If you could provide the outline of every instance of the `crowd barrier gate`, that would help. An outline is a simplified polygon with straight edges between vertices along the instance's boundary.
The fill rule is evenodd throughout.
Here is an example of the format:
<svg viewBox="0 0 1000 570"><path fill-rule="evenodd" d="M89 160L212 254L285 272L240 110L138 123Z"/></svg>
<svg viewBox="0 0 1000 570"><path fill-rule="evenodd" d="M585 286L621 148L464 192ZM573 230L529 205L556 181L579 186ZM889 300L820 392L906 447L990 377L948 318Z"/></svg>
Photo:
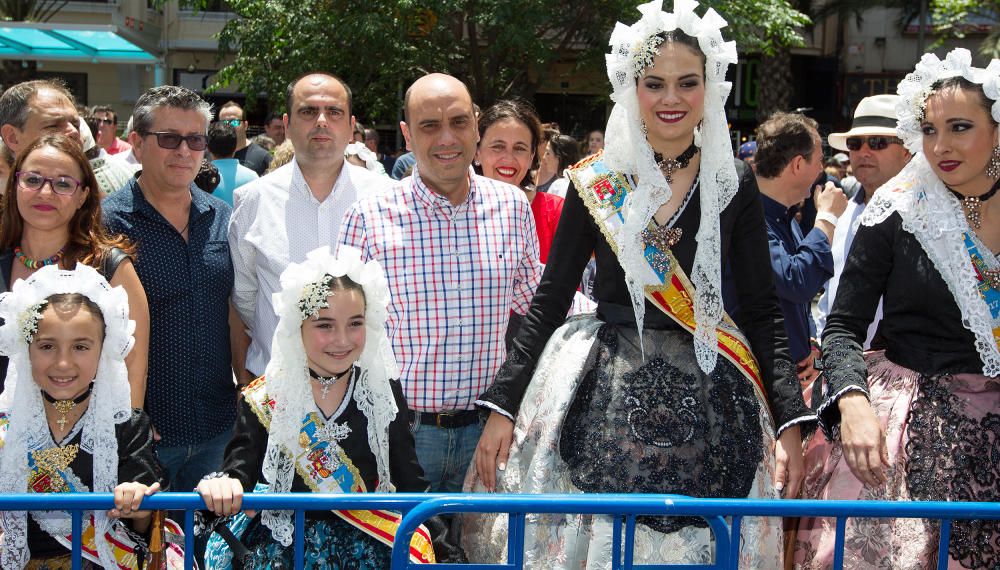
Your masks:
<svg viewBox="0 0 1000 570"><path fill-rule="evenodd" d="M246 494L242 508L256 510L273 509L294 511L295 533L295 569L302 569L304 546L302 528L306 511L336 509L378 509L404 512L392 558L392 570L410 570L419 567L408 560L408 545L416 528L430 517L445 513L509 513L508 562L504 564L440 564L433 567L471 570L522 569L525 522L527 514L589 514L614 516L612 546L623 556L614 560L613 570L720 569L737 569L741 523L747 516L790 517L835 517L837 531L834 564L836 570L843 568L844 532L847 518L917 518L941 521L938 568L947 568L949 540L952 520L1000 520L1000 503L705 499L672 495L588 494L560 495L425 494L404 493L393 494L366 493L339 495L305 494ZM633 565L632 554L636 517L642 515L671 516L699 516L705 518L715 538L715 563L706 565ZM83 512L89 510L107 510L113 507L113 494L20 494L0 495L0 511L66 510L71 513L73 538L72 561L74 570L81 569L81 531ZM192 568L194 510L205 509L201 498L196 493L161 493L144 499L142 508L184 511L186 568Z"/></svg>

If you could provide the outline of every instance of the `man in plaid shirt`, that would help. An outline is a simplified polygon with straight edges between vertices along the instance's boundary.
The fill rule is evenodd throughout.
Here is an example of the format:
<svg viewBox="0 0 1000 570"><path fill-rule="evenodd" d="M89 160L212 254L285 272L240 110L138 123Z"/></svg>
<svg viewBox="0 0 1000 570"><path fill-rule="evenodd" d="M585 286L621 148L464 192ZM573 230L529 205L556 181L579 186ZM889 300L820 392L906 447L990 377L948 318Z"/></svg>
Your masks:
<svg viewBox="0 0 1000 570"><path fill-rule="evenodd" d="M540 278L539 247L529 203L519 188L476 175L470 167L477 150L478 130L471 96L465 85L450 75L430 74L416 81L406 92L402 132L416 159L413 175L396 183L391 190L359 200L346 214L338 242L361 249L364 259L377 259L386 271L392 298L388 327L395 354L401 366L401 380L410 410L417 455L433 492L459 492L483 428L473 402L489 386L505 357L504 337L511 310L524 315Z"/></svg>

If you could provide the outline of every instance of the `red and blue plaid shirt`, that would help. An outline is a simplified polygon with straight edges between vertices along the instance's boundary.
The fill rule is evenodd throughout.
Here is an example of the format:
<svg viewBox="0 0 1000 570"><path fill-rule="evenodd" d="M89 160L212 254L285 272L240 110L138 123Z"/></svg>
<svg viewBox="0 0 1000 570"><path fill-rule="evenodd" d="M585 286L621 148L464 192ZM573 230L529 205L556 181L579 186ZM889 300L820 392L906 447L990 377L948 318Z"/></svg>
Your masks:
<svg viewBox="0 0 1000 570"><path fill-rule="evenodd" d="M488 388L505 357L504 337L512 310L524 315L540 279L539 247L530 205L520 188L470 173L470 192L465 202L456 206L424 185L415 167L413 175L398 182L390 190L358 201L346 214L338 242L360 248L364 259L377 259L385 269L392 297L387 331L402 371L401 380L410 409L424 412L447 412L473 409L473 402Z"/></svg>

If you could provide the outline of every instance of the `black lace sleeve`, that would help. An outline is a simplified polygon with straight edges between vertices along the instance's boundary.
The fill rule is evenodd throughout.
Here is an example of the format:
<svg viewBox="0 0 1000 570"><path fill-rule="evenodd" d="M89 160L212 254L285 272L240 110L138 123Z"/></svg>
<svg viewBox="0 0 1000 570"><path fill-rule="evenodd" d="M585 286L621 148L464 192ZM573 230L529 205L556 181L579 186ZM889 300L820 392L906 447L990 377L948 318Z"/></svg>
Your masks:
<svg viewBox="0 0 1000 570"><path fill-rule="evenodd" d="M869 325L875 316L879 301L884 292L894 260L893 251L896 231L902 231L899 214L892 214L886 221L874 226L859 226L840 280L836 297L824 330L821 367L827 386L827 395L817 408L822 429L829 439L835 437L841 414L836 403L841 396L849 392L858 391L868 395L867 369L863 356L863 348Z"/></svg>
<svg viewBox="0 0 1000 570"><path fill-rule="evenodd" d="M124 423L116 425L116 434L118 441L119 466L118 464L119 483L132 482L137 482L147 485L151 485L155 482L165 483L164 472L153 451L153 437L150 418L146 413L139 409L133 409L131 418Z"/></svg>
<svg viewBox="0 0 1000 570"><path fill-rule="evenodd" d="M738 208L730 246L729 260L732 268L740 309L736 318L737 325L744 332L759 363L769 404L779 433L793 425L815 421L815 414L805 405L788 348L787 338L774 284L774 275L768 260L770 256L763 208L758 187L752 171L744 166L740 166L740 191L727 208Z"/></svg>
<svg viewBox="0 0 1000 570"><path fill-rule="evenodd" d="M515 417L524 393L531 379L539 357L553 332L564 322L585 268L594 250L598 230L575 187L570 184L546 267L529 309L512 344L506 360L499 370L491 387L480 397L480 401L495 405Z"/></svg>
<svg viewBox="0 0 1000 570"><path fill-rule="evenodd" d="M227 446L223 463L220 471L235 479L239 480L245 493L252 492L260 476L267 447L268 435L267 431L243 396L238 399L237 417L232 438Z"/></svg>

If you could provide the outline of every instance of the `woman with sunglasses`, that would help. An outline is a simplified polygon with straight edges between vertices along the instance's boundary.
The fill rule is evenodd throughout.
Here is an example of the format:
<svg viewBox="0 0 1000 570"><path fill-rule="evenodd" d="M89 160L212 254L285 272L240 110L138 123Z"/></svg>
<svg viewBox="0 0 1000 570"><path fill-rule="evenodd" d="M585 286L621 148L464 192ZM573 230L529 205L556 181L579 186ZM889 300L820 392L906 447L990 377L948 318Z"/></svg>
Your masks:
<svg viewBox="0 0 1000 570"><path fill-rule="evenodd" d="M955 49L943 61L929 53L898 86L897 133L914 156L902 171L877 191L863 214L824 333L823 368L830 388L818 411L826 439L817 433L808 447L805 495L811 498L935 501L999 501L1000 493L1000 320L1000 199L995 198L1000 186L1000 60L993 60L987 69L972 67L969 50ZM939 522L920 519L851 519L846 524L844 567L932 568L938 559ZM947 555L949 568L1000 568L1000 521L953 521ZM835 526L830 519L804 519L799 525L795 562L802 568L828 568L834 555ZM863 353L863 343L880 297L883 301L883 319L879 329L886 350Z"/></svg>
<svg viewBox="0 0 1000 570"><path fill-rule="evenodd" d="M142 408L144 404L149 336L149 312L145 293L130 259L135 250L125 237L110 235L104 228L97 180L78 142L61 135L46 135L31 143L14 161L2 200L3 210L0 216L0 291L9 291L14 282L26 278L44 266L53 265L72 270L78 262L94 267L114 286L122 286L128 294L130 315L136 323L135 345L126 359L133 407ZM0 362L0 387L8 369L5 356Z"/></svg>

